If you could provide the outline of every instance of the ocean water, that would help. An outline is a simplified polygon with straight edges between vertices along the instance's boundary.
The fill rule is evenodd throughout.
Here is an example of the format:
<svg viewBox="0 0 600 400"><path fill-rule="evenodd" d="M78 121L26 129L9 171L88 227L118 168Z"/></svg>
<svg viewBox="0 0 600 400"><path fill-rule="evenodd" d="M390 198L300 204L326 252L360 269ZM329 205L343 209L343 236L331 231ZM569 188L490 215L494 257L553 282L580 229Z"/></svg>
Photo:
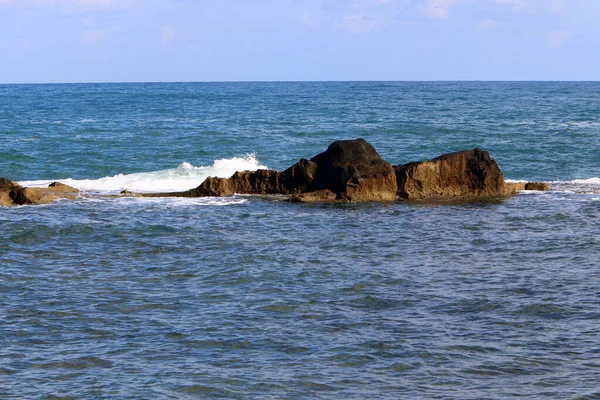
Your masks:
<svg viewBox="0 0 600 400"><path fill-rule="evenodd" d="M600 398L600 242L600 82L317 82L313 83L225 83L0 85L0 175L34 187L58 180L77 187L91 197L39 206L0 208L0 398L114 398L351 399L446 398L450 399L563 398L583 399ZM495 157L508 180L550 181L551 191L522 193L504 201L442 205L421 203L297 204L257 196L187 199L103 198L95 195L117 193L125 189L143 192L190 189L209 176L228 176L238 169L283 168L323 151L333 140L364 137L392 164L432 158L446 152L481 147Z"/></svg>

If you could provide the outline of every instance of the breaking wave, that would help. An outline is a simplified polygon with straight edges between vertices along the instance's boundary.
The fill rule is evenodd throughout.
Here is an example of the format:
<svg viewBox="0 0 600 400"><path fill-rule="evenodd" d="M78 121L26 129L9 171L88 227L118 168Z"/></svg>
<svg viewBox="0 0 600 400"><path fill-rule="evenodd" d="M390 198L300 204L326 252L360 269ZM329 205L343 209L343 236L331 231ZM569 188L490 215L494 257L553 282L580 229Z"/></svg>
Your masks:
<svg viewBox="0 0 600 400"><path fill-rule="evenodd" d="M600 193L600 177L591 177L593 178L581 179L577 179L569 181L553 181L549 182L550 190L557 191L578 193L585 194L589 194Z"/></svg>
<svg viewBox="0 0 600 400"><path fill-rule="evenodd" d="M120 174L93 180L89 179L78 180L69 178L57 181L75 187L83 192L103 194L112 194L127 190L141 193L182 191L198 187L208 176L223 177L229 177L237 171L267 169L265 165L261 165L254 154L247 154L246 156L215 160L211 166L194 166L187 162L181 163L178 167L164 170L127 174ZM25 181L19 182L22 186L35 187L44 187L57 180L36 180L38 181Z"/></svg>

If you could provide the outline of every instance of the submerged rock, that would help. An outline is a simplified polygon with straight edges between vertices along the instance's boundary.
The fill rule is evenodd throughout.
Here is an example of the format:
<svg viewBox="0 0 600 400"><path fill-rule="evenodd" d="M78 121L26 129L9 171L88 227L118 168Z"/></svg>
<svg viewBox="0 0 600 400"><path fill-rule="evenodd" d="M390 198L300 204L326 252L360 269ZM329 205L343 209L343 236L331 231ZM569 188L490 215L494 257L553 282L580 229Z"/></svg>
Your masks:
<svg viewBox="0 0 600 400"><path fill-rule="evenodd" d="M511 182L506 184L514 191L548 191L549 187L548 183L542 182L527 182L522 181L518 182Z"/></svg>
<svg viewBox="0 0 600 400"><path fill-rule="evenodd" d="M4 178L0 178L0 205L5 206L20 205L45 204L60 199L66 199L75 200L79 195L79 190L70 186L57 182L52 183L46 188L32 188L24 187L13 181Z"/></svg>
<svg viewBox="0 0 600 400"><path fill-rule="evenodd" d="M524 187L524 190L544 191L548 191L549 187L548 183L542 182L527 182Z"/></svg>

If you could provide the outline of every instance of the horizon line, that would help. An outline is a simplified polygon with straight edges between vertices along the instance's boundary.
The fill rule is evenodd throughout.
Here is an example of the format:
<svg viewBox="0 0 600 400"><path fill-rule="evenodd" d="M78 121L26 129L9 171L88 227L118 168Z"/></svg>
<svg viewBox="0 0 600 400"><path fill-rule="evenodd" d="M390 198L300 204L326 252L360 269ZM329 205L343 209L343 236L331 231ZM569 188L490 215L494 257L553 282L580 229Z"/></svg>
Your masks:
<svg viewBox="0 0 600 400"><path fill-rule="evenodd" d="M367 83L371 82L384 83L434 83L471 82L492 82L503 83L520 82L525 83L530 82L581 83L585 83L600 82L600 80L560 80L562 79L550 80L520 79L499 79L495 80L475 79L434 79L412 80L373 80L367 79L365 80L207 80L189 81L183 80L179 81L175 80L155 81L92 81L70 82L59 81L53 82L0 82L0 86L19 85L71 85L94 84L179 84L202 83L345 83L349 82L360 83Z"/></svg>

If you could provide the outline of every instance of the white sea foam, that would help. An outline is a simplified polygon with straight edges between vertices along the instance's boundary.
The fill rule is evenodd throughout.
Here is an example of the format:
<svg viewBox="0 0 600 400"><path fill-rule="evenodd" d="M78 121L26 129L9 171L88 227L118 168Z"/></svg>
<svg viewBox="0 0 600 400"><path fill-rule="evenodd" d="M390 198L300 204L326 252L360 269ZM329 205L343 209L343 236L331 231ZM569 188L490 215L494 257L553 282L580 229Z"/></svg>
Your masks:
<svg viewBox="0 0 600 400"><path fill-rule="evenodd" d="M600 186L600 177L592 177L594 178L582 179L578 179L571 181L571 182L575 184L590 185L596 185Z"/></svg>
<svg viewBox="0 0 600 400"><path fill-rule="evenodd" d="M526 183L529 181L523 180L506 179L505 178L505 182L508 183L519 183L524 182L522 183Z"/></svg>
<svg viewBox="0 0 600 400"><path fill-rule="evenodd" d="M558 180L549 182L550 189L554 191L577 193L588 193L586 194L600 193L600 177L591 177L593 178L581 179L577 179L569 181L562 181Z"/></svg>
<svg viewBox="0 0 600 400"><path fill-rule="evenodd" d="M572 127L581 128L595 128L600 126L600 122L596 121L566 121L562 122L552 122L548 124L550 127L569 128L574 128Z"/></svg>
<svg viewBox="0 0 600 400"><path fill-rule="evenodd" d="M593 194L597 193L600 194L600 177L591 177L593 178L578 179L567 181L557 180L548 182L551 191L556 192L587 194ZM527 183L527 180L504 179L508 183ZM527 194L532 194L528 192Z"/></svg>
<svg viewBox="0 0 600 400"><path fill-rule="evenodd" d="M176 168L156 171L127 174L120 174L93 180L89 179L80 180L68 178L57 181L74 187L85 193L112 194L127 190L140 193L182 191L198 187L208 176L229 177L237 171L267 169L265 165L261 165L254 154L249 154L244 157L238 157L215 160L211 166L194 166L187 162L183 162ZM44 187L56 180L20 181L19 183L24 186L33 187Z"/></svg>
<svg viewBox="0 0 600 400"><path fill-rule="evenodd" d="M535 125L536 123L536 121L530 120L525 120L523 121L518 121L510 122L506 123L509 125L518 126L526 126Z"/></svg>
<svg viewBox="0 0 600 400"><path fill-rule="evenodd" d="M163 198L126 197L114 199L121 204L129 204L133 205L146 204L154 205L166 208L178 208L188 206L196 207L199 206L226 206L243 204L248 202L248 199L240 196L231 196L227 197L210 197L188 198L179 198L175 197Z"/></svg>

